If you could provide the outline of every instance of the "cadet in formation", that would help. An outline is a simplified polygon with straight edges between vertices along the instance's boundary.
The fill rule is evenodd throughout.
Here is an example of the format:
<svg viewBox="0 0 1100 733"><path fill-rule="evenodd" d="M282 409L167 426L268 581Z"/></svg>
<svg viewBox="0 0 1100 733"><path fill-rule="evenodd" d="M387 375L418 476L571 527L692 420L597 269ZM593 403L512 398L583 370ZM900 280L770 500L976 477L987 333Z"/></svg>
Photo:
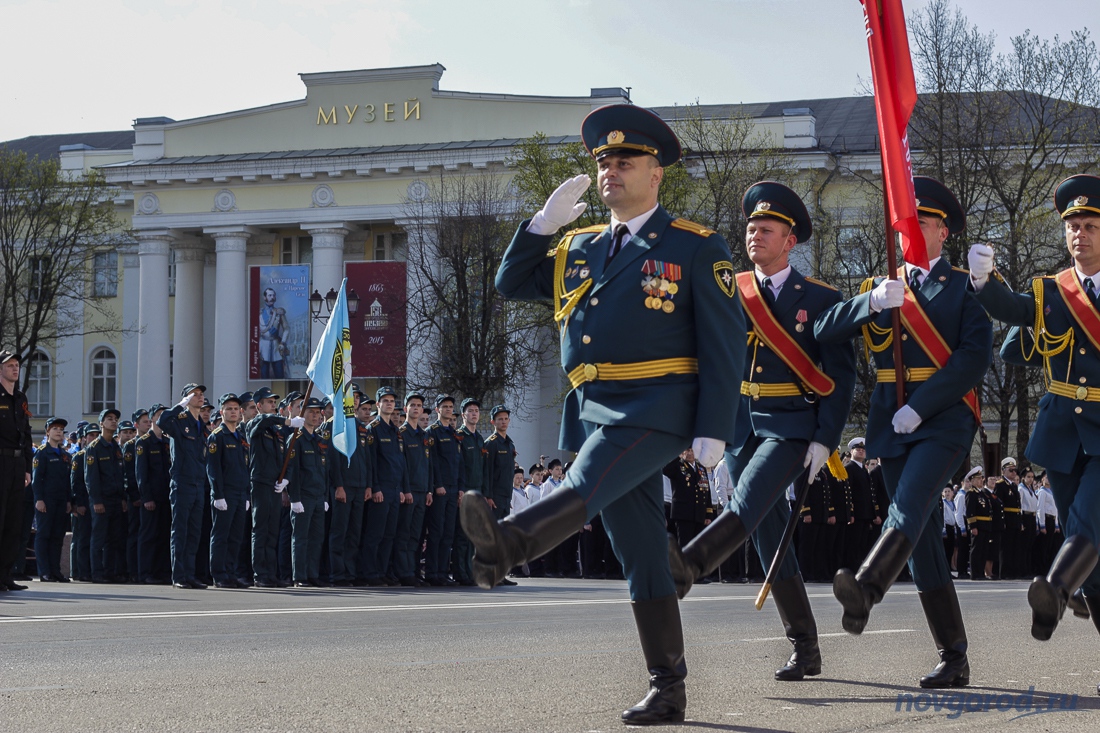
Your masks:
<svg viewBox="0 0 1100 733"><path fill-rule="evenodd" d="M32 488L34 493L36 516L35 552L39 580L45 582L68 582L61 569L61 557L71 509L70 494L70 475L72 458L62 447L67 420L52 416L45 424L47 444L35 454L32 467Z"/></svg>
<svg viewBox="0 0 1100 733"><path fill-rule="evenodd" d="M461 505L461 522L475 549L473 572L478 585L491 589L513 568L543 555L600 513L625 572L650 682L649 694L622 715L627 724L656 724L683 720L686 708L684 643L675 586L667 557L661 468L695 442L695 455L706 466L717 464L724 444L733 441L737 395L728 373L740 371L744 356L744 318L736 302L729 251L721 237L695 223L672 218L657 202L665 167L680 160L680 144L672 130L655 114L633 105L612 105L592 111L581 125L585 147L597 159L597 191L612 213L611 225L571 231L553 248L553 235L584 212L579 200L591 182L585 174L565 182L551 195L540 212L520 226L506 252L496 277L497 288L508 298L551 301L561 330L562 364L573 387L565 399L560 448L578 453L563 486L524 510L502 520L478 492L467 491ZM505 487L510 496L511 467Z"/></svg>

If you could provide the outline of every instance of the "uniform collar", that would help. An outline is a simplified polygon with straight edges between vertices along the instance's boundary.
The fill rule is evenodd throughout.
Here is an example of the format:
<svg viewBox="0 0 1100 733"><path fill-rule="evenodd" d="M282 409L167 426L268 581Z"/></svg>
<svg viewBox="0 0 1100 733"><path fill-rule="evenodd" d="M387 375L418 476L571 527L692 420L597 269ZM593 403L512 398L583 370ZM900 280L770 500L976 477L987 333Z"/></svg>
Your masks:
<svg viewBox="0 0 1100 733"><path fill-rule="evenodd" d="M624 222L618 220L612 215L610 227L613 233L619 224L624 224L627 226L630 236L634 236L639 232L649 219L655 212L656 212L658 205L642 214Z"/></svg>
<svg viewBox="0 0 1100 733"><path fill-rule="evenodd" d="M784 269L773 275L767 276L757 269L753 272L762 288L764 279L769 279L772 289L777 293L783 286L791 274L793 268L789 263Z"/></svg>
<svg viewBox="0 0 1100 733"><path fill-rule="evenodd" d="M911 279L913 270L920 271L922 283L924 279L926 279L931 271L942 258L942 256L930 260L928 269L922 268L906 261L905 266L906 277L907 281Z"/></svg>

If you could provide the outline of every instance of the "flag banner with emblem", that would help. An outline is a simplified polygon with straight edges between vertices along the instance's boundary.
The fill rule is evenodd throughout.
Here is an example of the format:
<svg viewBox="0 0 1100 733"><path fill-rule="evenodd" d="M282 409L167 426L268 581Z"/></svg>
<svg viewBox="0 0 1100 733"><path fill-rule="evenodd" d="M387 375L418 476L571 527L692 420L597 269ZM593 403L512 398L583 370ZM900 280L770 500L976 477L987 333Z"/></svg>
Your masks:
<svg viewBox="0 0 1100 733"><path fill-rule="evenodd" d="M342 283L328 322L307 369L307 374L318 391L328 397L334 409L331 437L333 446L349 460L356 448L357 434L354 412L354 399L351 388L351 355L350 328L346 297L347 278Z"/></svg>
<svg viewBox="0 0 1100 733"><path fill-rule="evenodd" d="M929 269L928 256L917 217L916 202L907 130L911 114L917 100L916 86L901 0L862 0L872 71L877 121L882 154L883 176L891 225L901 236L903 257L907 262Z"/></svg>

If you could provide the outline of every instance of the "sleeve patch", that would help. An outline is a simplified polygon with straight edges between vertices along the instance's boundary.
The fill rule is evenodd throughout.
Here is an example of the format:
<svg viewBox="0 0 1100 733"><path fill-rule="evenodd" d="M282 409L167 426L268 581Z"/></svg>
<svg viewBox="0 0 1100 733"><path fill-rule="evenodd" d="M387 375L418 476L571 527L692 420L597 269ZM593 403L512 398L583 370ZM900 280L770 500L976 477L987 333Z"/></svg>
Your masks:
<svg viewBox="0 0 1100 733"><path fill-rule="evenodd" d="M731 262L727 261L720 261L713 265L715 279L721 291L729 297L732 298L736 292L735 277L734 269Z"/></svg>

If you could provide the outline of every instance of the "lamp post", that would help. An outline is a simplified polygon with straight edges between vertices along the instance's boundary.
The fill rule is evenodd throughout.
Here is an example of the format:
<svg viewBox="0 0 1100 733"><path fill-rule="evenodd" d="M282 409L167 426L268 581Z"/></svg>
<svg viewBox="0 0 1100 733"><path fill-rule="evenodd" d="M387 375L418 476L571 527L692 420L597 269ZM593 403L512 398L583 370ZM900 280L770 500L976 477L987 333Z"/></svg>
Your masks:
<svg viewBox="0 0 1100 733"><path fill-rule="evenodd" d="M310 315L313 320L319 322L325 322L331 317L331 313L335 305L338 295L332 287L324 297L315 289L309 298ZM348 293L346 298L349 318L353 318L357 315L360 299L355 290L351 289ZM321 315L323 306L325 313Z"/></svg>

